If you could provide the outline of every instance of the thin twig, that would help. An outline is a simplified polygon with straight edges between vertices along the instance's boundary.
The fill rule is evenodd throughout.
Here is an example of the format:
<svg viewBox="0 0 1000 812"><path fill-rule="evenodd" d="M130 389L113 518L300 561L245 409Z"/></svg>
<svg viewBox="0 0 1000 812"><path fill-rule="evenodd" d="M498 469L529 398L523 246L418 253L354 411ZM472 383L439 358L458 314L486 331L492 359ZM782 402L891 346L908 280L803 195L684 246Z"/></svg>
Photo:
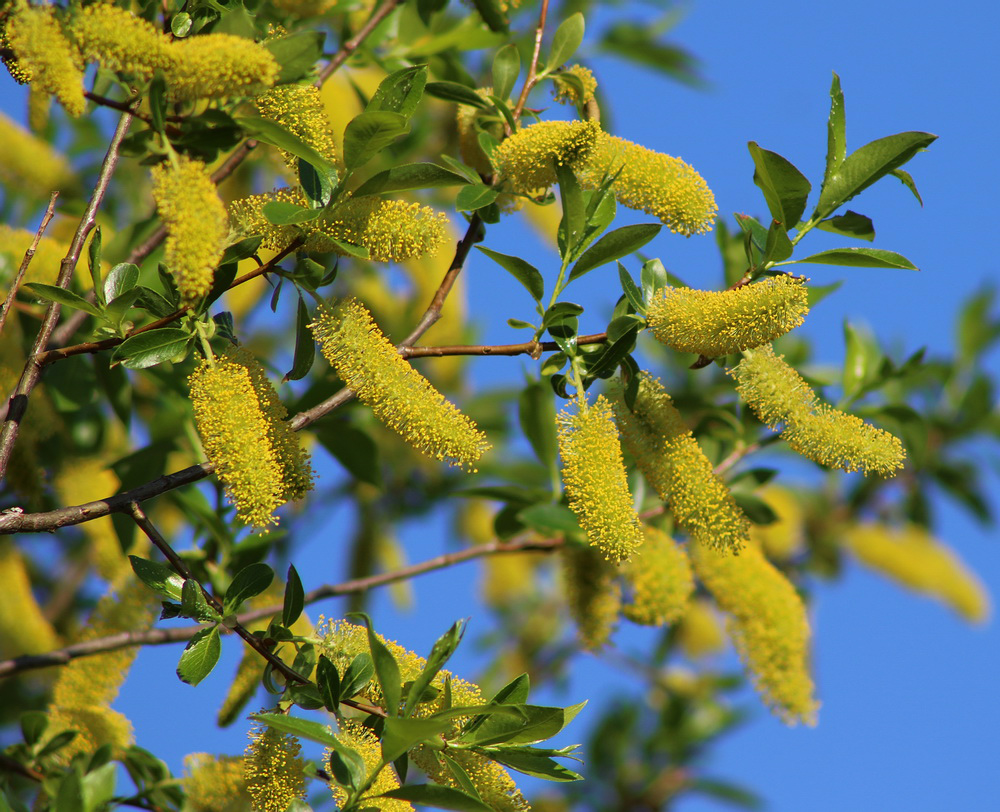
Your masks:
<svg viewBox="0 0 1000 812"><path fill-rule="evenodd" d="M524 84L516 105L512 113L513 119L517 121L523 110L529 95L536 83L537 69L546 22L548 7L548 0L542 0L538 23L535 32L535 38L532 56Z"/></svg>
<svg viewBox="0 0 1000 812"><path fill-rule="evenodd" d="M6 419L0 432L0 479L4 476L19 432L20 422L26 411L29 397L41 374L41 367L37 362L37 357L44 351L59 318L60 305L54 301L47 310L18 384L11 396ZM93 195L78 226L67 255L62 261L57 286L64 288L68 287L87 237L96 224L96 215L106 193L119 156L119 149L132 121L132 113L124 113L120 119L101 167Z"/></svg>
<svg viewBox="0 0 1000 812"><path fill-rule="evenodd" d="M17 293L22 283L28 267L33 259L39 243L49 223L54 215L55 205L59 192L54 190L51 194L45 213L32 241L21 262L16 276L13 282L0 310L0 332L2 332L6 322L8 314L16 298Z"/></svg>
<svg viewBox="0 0 1000 812"><path fill-rule="evenodd" d="M536 552L551 553L563 546L562 538L543 539L526 538L512 541L495 541L446 554L390 572L319 587L305 594L305 605L311 605L325 599L362 592L489 555ZM32 670L65 664L75 659L130 647L179 643L189 640L205 627L200 625L193 626L119 633L74 644L58 650L42 654L21 656L0 662L0 678ZM278 604L241 613L237 619L244 625L270 617L282 611L282 605ZM222 626L219 631L228 632Z"/></svg>
<svg viewBox="0 0 1000 812"><path fill-rule="evenodd" d="M384 4L374 11L372 15L353 38L342 44L338 52L320 72L316 85L321 86L334 72L340 68L374 30L403 0L388 0Z"/></svg>
<svg viewBox="0 0 1000 812"><path fill-rule="evenodd" d="M408 347L400 350L400 354L405 358L457 356L507 356L528 355L535 359L539 358L542 353L559 351L560 347L555 341L531 341L523 343L506 345L461 345ZM579 345L603 344L607 342L607 333L579 336L575 342Z"/></svg>

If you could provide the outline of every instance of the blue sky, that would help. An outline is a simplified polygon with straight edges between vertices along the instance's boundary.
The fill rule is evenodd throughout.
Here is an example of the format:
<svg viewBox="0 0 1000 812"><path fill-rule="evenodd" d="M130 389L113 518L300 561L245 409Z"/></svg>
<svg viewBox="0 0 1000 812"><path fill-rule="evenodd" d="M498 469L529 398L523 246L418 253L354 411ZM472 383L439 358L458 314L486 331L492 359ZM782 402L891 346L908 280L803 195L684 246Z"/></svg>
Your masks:
<svg viewBox="0 0 1000 812"><path fill-rule="evenodd" d="M846 0L835 5L776 2L749 4L692 3L672 36L701 59L708 90L694 90L603 56L589 60L614 111L615 134L685 159L702 173L715 193L722 215L766 213L745 144L751 140L792 160L817 187L824 160L830 72L839 72L846 99L848 150L895 131L926 130L941 138L908 165L924 198L924 208L896 181L885 180L850 205L875 220L876 246L900 252L920 266L921 272L807 266L815 284L846 280L841 290L813 311L801 331L816 340L818 360L836 366L842 359L842 321L870 325L880 337L896 339L906 355L922 346L944 352L953 348L955 311L965 297L997 277L995 198L1000 176L996 152L996 92L1000 63L995 55L1000 10L994 3L960 2L942 5ZM712 752L711 774L741 781L761 792L775 812L866 810L987 810L996 791L994 734L1000 727L996 690L1000 645L996 624L971 629L938 605L911 595L853 566L840 582L816 588L813 608L816 676L823 705L816 729L783 727L761 707L754 720ZM228 640L224 665L197 690L180 684L172 674L179 650L143 651L117 705L136 722L139 743L165 755L176 770L185 751L241 752L245 742L242 730L216 731L210 723L238 651ZM475 578L468 568L415 581L417 616L396 617L383 594L375 604L379 627L409 647L426 653L435 636L474 605ZM523 341L503 323L508 316L526 317L528 297L486 259L475 257L468 266L470 312L478 314L484 341ZM996 535L943 504L939 532L996 592L1000 565ZM684 239L663 234L647 250L696 287L719 285L719 259L711 237ZM330 548L345 525L328 516L301 558L306 588L336 579ZM620 676L586 657L563 701L570 703L613 687ZM525 241L529 259L542 269L555 263L555 254L507 222L485 244L502 251L512 238ZM448 530L431 524L406 532L404 540L413 561L441 552ZM525 364L519 359L488 359L477 367L477 380L518 381ZM580 284L579 300L599 314L609 294L597 271ZM21 115L23 97L8 78L0 78L0 106ZM816 234L803 247L816 250L844 243L830 235ZM679 805L680 812L708 812L721 806L694 800ZM472 676L472 651L458 658L453 670ZM626 13L654 17L653 10L635 5ZM485 628L485 619L472 617L472 635Z"/></svg>

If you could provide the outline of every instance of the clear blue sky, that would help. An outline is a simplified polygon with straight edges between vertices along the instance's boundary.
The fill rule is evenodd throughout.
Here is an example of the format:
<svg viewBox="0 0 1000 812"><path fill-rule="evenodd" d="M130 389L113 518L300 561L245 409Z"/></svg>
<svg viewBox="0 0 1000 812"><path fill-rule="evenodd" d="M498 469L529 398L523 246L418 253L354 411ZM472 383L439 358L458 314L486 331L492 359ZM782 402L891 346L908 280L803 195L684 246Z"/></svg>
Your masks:
<svg viewBox="0 0 1000 812"><path fill-rule="evenodd" d="M604 57L591 60L606 97L612 99L616 134L686 159L706 177L726 218L736 211L765 215L766 209L754 184L746 142L752 140L791 159L817 186L824 160L830 72L839 72L846 97L848 149L901 130L928 130L941 138L908 165L926 202L923 209L901 185L886 180L850 205L874 219L878 247L902 252L922 269L915 272L808 266L814 283L847 280L839 292L814 310L801 330L816 339L820 361L838 365L842 356L841 322L869 323L880 336L896 338L906 354L922 346L946 352L953 346L953 321L961 300L997 276L995 199L1000 180L996 149L996 87L1000 74L996 50L1000 11L992 2L924 4L846 0L834 5L784 2L694 3L672 36L702 59L708 91L693 90ZM742 781L763 794L774 812L865 810L985 810L994 808L997 786L994 737L1000 725L996 688L1000 664L1000 635L995 622L983 629L967 627L943 608L851 566L842 582L817 588L813 607L816 676L823 705L817 729L783 727L761 708L755 720L713 751L712 774ZM179 650L144 651L117 705L136 722L139 743L167 757L176 770L188 749L238 753L246 743L241 730L217 732L210 723L236 656L235 641L227 641L224 665L197 690L180 684L172 673ZM378 626L409 647L425 653L435 636L471 609L475 578L470 568L416 580L417 611L430 625L418 629L416 615L395 618L384 596L376 603ZM484 341L515 342L503 320L525 315L526 297L483 257L469 264L471 312L479 313ZM939 534L957 548L997 595L1000 563L996 534L944 506ZM686 240L664 234L647 249L694 286L718 285L719 262L711 236ZM345 526L335 520L307 547L301 569L308 588L336 578L330 548ZM564 702L579 701L621 677L585 658ZM412 561L430 557L445 548L446 527L413 528L403 537ZM493 381L520 379L523 363L514 359L488 359L481 375ZM22 97L8 79L0 79L0 105L20 114ZM486 240L499 251L522 235L507 224ZM601 286L596 278L578 298L601 312ZM720 806L693 800L678 807L683 812L707 812ZM816 250L842 243L829 235L817 235L806 244ZM539 245L528 258L542 268L555 260ZM474 671L470 651L453 665L458 673ZM473 616L470 637L485 629L486 618ZM622 645L640 645L642 638L629 638ZM654 14L638 6L627 14ZM573 726L588 725L586 713Z"/></svg>

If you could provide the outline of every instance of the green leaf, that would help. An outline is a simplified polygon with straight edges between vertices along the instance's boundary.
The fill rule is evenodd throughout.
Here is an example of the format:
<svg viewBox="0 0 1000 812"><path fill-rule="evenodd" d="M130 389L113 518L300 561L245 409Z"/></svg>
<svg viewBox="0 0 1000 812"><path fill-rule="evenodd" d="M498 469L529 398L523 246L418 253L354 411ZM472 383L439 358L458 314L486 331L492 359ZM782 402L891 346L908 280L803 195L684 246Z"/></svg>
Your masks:
<svg viewBox="0 0 1000 812"><path fill-rule="evenodd" d="M275 225L292 225L315 220L322 214L322 210L309 208L292 202L275 200L266 203L261 207L261 212L268 221Z"/></svg>
<svg viewBox="0 0 1000 812"><path fill-rule="evenodd" d="M570 722L586 703L582 703L566 708L521 704L508 706L518 710L523 714L523 719L507 714L496 713L490 716L480 725L467 731L458 739L462 744L482 746L507 743L512 744L529 744L550 738L558 733Z"/></svg>
<svg viewBox="0 0 1000 812"><path fill-rule="evenodd" d="M452 720L445 718L400 718L390 717L385 719L381 748L383 761L392 762L417 745L436 738L440 741L440 736L452 727Z"/></svg>
<svg viewBox="0 0 1000 812"><path fill-rule="evenodd" d="M329 204L333 196L334 186L328 177L300 157L297 161L297 169L300 185L310 204L310 208L319 209Z"/></svg>
<svg viewBox="0 0 1000 812"><path fill-rule="evenodd" d="M101 282L102 273L101 268L102 240L102 234L101 227L97 226L91 239L88 248L88 265L91 277L96 300L100 306L105 305L107 300L103 297L103 286Z"/></svg>
<svg viewBox="0 0 1000 812"><path fill-rule="evenodd" d="M765 264L772 262L781 262L792 256L794 249L792 244L787 235L786 227L775 218L768 229L763 260Z"/></svg>
<svg viewBox="0 0 1000 812"><path fill-rule="evenodd" d="M805 209L811 185L802 173L790 162L779 154L760 148L755 141L747 144L755 166L753 181L762 191L773 219L778 221L786 232L798 223Z"/></svg>
<svg viewBox="0 0 1000 812"><path fill-rule="evenodd" d="M361 167L377 154L390 145L399 137L409 132L409 125L406 117L398 113L384 111L362 112L349 122L344 132L344 163L349 172Z"/></svg>
<svg viewBox="0 0 1000 812"><path fill-rule="evenodd" d="M429 162L422 162L396 166L378 173L370 178L352 194L356 197L417 189L465 185L470 182L465 176Z"/></svg>
<svg viewBox="0 0 1000 812"><path fill-rule="evenodd" d="M134 288L139 281L139 266L128 262L121 262L108 272L108 276L104 281L104 302L111 302Z"/></svg>
<svg viewBox="0 0 1000 812"><path fill-rule="evenodd" d="M521 391L518 401L518 416L521 429L529 441L538 459L551 471L555 470L558 445L556 426L556 413L552 389L541 381L531 381Z"/></svg>
<svg viewBox="0 0 1000 812"><path fill-rule="evenodd" d="M276 84L286 84L308 77L321 57L325 35L324 31L306 31L267 41L263 44L272 54L281 67Z"/></svg>
<svg viewBox="0 0 1000 812"><path fill-rule="evenodd" d="M991 316L997 291L991 286L974 294L964 302L956 320L958 356L964 365L971 365L979 355L1000 337L1000 324Z"/></svg>
<svg viewBox="0 0 1000 812"><path fill-rule="evenodd" d="M424 784L422 785L406 785L387 792L378 797L382 797L407 801L421 805L461 812L492 812L493 808L471 796L459 790L434 784Z"/></svg>
<svg viewBox="0 0 1000 812"><path fill-rule="evenodd" d="M342 698L351 698L367 686L375 674L374 663L369 653L359 653L352 661L345 672L341 681Z"/></svg>
<svg viewBox="0 0 1000 812"><path fill-rule="evenodd" d="M849 322L845 321L844 326L845 353L842 382L843 394L850 399L860 395L866 385L878 375L883 357L876 340L870 333L853 327Z"/></svg>
<svg viewBox="0 0 1000 812"><path fill-rule="evenodd" d="M116 783L118 764L109 760L99 767L90 769L83 777L82 786L82 795L85 811L90 812L102 812L110 807L109 802L114 795Z"/></svg>
<svg viewBox="0 0 1000 812"><path fill-rule="evenodd" d="M185 38L191 30L192 26L192 16L186 12L180 12L173 15L170 20L171 28L171 33L177 38Z"/></svg>
<svg viewBox="0 0 1000 812"><path fill-rule="evenodd" d="M869 241L873 241L875 237L875 231L871 219L864 215L849 210L844 214L831 217L816 224L818 229L841 235Z"/></svg>
<svg viewBox="0 0 1000 812"><path fill-rule="evenodd" d="M581 187L570 167L566 165L556 166L556 172L562 206L562 216L558 227L557 238L560 256L565 261L570 261L578 247L586 224L584 199Z"/></svg>
<svg viewBox="0 0 1000 812"><path fill-rule="evenodd" d="M641 270L640 281L645 308L647 308L655 296L669 284L666 271L660 259L653 259L645 262Z"/></svg>
<svg viewBox="0 0 1000 812"><path fill-rule="evenodd" d="M184 682L191 685L196 685L209 675L217 663L221 653L221 641L217 625L207 629L201 630L190 640L180 658L177 669L177 675Z"/></svg>
<svg viewBox="0 0 1000 812"><path fill-rule="evenodd" d="M281 125L273 121L259 117L245 116L234 117L235 122L252 139L275 146L305 161L327 176L331 183L336 183L338 169L310 145Z"/></svg>
<svg viewBox="0 0 1000 812"><path fill-rule="evenodd" d="M904 170L898 168L891 171L890 174L898 179L910 190L921 206L923 206L922 198L917 189L915 182L910 174Z"/></svg>
<svg viewBox="0 0 1000 812"><path fill-rule="evenodd" d="M279 713L257 713L249 715L251 719L258 721L279 732L290 734L298 738L317 742L326 746L333 747L340 744L327 725L314 721Z"/></svg>
<svg viewBox="0 0 1000 812"><path fill-rule="evenodd" d="M815 216L824 218L869 186L905 163L936 140L937 136L926 132L908 131L878 139L860 148L846 158L827 180L822 189Z"/></svg>
<svg viewBox="0 0 1000 812"><path fill-rule="evenodd" d="M540 272L532 265L519 257L505 254L477 245L476 248L499 264L520 282L536 302L540 303L544 296L544 280Z"/></svg>
<svg viewBox="0 0 1000 812"><path fill-rule="evenodd" d="M459 645L465 630L465 621L459 620L454 623L434 644L421 672L413 682L410 687L403 716L411 716L425 690L450 658Z"/></svg>
<svg viewBox="0 0 1000 812"><path fill-rule="evenodd" d="M285 374L283 380L300 380L308 374L314 364L316 344L311 331L308 326L311 322L311 317L307 306L301 294L298 299L296 319L296 336L292 368Z"/></svg>
<svg viewBox="0 0 1000 812"><path fill-rule="evenodd" d="M399 114L409 119L417 109L427 83L427 65L418 65L398 70L392 73L382 81L366 107L366 112L389 112Z"/></svg>
<svg viewBox="0 0 1000 812"><path fill-rule="evenodd" d="M157 365L175 358L185 352L192 337L187 331L177 328L162 328L139 333L127 339L114 350L112 360L130 369L141 369Z"/></svg>
<svg viewBox="0 0 1000 812"><path fill-rule="evenodd" d="M271 584L274 578L274 573L271 567L263 562L253 563L242 569L234 576L225 594L223 603L225 614L236 613L245 601L264 592Z"/></svg>
<svg viewBox="0 0 1000 812"><path fill-rule="evenodd" d="M792 264L808 263L838 265L856 267L891 268L896 269L919 270L913 263L898 253L881 249L848 247L848 248L830 249L793 262Z"/></svg>
<svg viewBox="0 0 1000 812"><path fill-rule="evenodd" d="M608 342L599 353L588 356L585 369L588 377L605 378L611 378L622 359L634 349L637 336L644 323L631 315L614 320L608 327Z"/></svg>
<svg viewBox="0 0 1000 812"><path fill-rule="evenodd" d="M498 0L472 0L473 5L491 31L506 34L508 31L508 22L503 10Z"/></svg>
<svg viewBox="0 0 1000 812"><path fill-rule="evenodd" d="M125 316L131 308L142 296L142 290L136 287L121 295L116 298L106 306L104 315L106 320L117 330L121 330L121 326Z"/></svg>
<svg viewBox="0 0 1000 812"><path fill-rule="evenodd" d="M23 737L24 743L30 747L41 741L49 723L49 716L46 712L40 711L27 711L20 715L19 721Z"/></svg>
<svg viewBox="0 0 1000 812"><path fill-rule="evenodd" d="M341 684L336 666L324 656L320 654L316 670L316 681L326 709L332 713L337 713L341 697Z"/></svg>
<svg viewBox="0 0 1000 812"><path fill-rule="evenodd" d="M536 752L531 747L497 747L483 749L483 754L496 761L521 773L546 780L563 782L570 781L582 780L582 776L560 764L550 757Z"/></svg>
<svg viewBox="0 0 1000 812"><path fill-rule="evenodd" d="M218 623L223 619L215 609L209 605L200 584L195 579L186 579L182 586L182 594L179 616L190 618L200 622L207 622Z"/></svg>
<svg viewBox="0 0 1000 812"><path fill-rule="evenodd" d="M746 491L734 489L732 493L734 500L738 506L751 522L758 525L768 525L777 521L778 517L774 510L761 498Z"/></svg>
<svg viewBox="0 0 1000 812"><path fill-rule="evenodd" d="M460 83L448 81L429 82L425 89L428 94L440 99L470 106L486 111L492 110L492 105L484 99L473 89Z"/></svg>
<svg viewBox="0 0 1000 812"><path fill-rule="evenodd" d="M151 128L156 132L162 135L165 131L167 107L166 88L166 81L162 69L157 69L149 86L147 97L149 106L150 122Z"/></svg>
<svg viewBox="0 0 1000 812"><path fill-rule="evenodd" d="M517 517L525 526L542 533L571 533L580 531L580 526L576 516L567 506L555 503L547 502L533 505L518 511Z"/></svg>
<svg viewBox="0 0 1000 812"><path fill-rule="evenodd" d="M662 224L635 224L621 227L608 233L586 250L570 271L568 281L573 281L596 267L617 260L638 250L659 234Z"/></svg>
<svg viewBox="0 0 1000 812"><path fill-rule="evenodd" d="M294 565L290 564L287 571L286 582L283 600L282 619L282 625L289 627L298 619L304 608L304 592L301 580Z"/></svg>
<svg viewBox="0 0 1000 812"><path fill-rule="evenodd" d="M743 232L751 241L753 245L762 258L765 252L767 241L767 230L756 218L746 215L738 213L733 213ZM748 254L748 260L752 259Z"/></svg>
<svg viewBox="0 0 1000 812"><path fill-rule="evenodd" d="M728 805L735 806L748 810L762 810L766 808L764 800L757 794L734 783L706 778L694 778L688 786L690 792L703 794L720 801Z"/></svg>
<svg viewBox="0 0 1000 812"><path fill-rule="evenodd" d="M560 24L553 36L551 50L546 67L550 70L554 69L566 63L571 59L582 44L585 32L585 21L582 13L576 12L570 16Z"/></svg>
<svg viewBox="0 0 1000 812"><path fill-rule="evenodd" d="M520 56L517 46L513 43L509 43L497 51L492 64L492 78L494 94L501 99L507 99L511 94L520 72Z"/></svg>
<svg viewBox="0 0 1000 812"><path fill-rule="evenodd" d="M456 198L456 211L474 211L492 204L498 197L497 190L480 183L467 185L460 189Z"/></svg>
<svg viewBox="0 0 1000 812"><path fill-rule="evenodd" d="M646 66L661 72L677 81L693 87L703 87L705 83L698 71L699 64L697 58L683 48L673 44L660 42L655 39L659 36L659 26L651 26L646 23L624 22L613 23L605 30L601 43L602 49L613 53L636 64Z"/></svg>
<svg viewBox="0 0 1000 812"><path fill-rule="evenodd" d="M180 602L183 588L184 578L165 565L145 559L130 554L129 559L133 570L139 579L160 596L172 601Z"/></svg>
<svg viewBox="0 0 1000 812"><path fill-rule="evenodd" d="M83 311L100 318L102 314L101 310L86 299L75 293L57 286L40 283L27 283L23 286L30 291L38 298Z"/></svg>
<svg viewBox="0 0 1000 812"><path fill-rule="evenodd" d="M254 256L257 252L263 239L261 235L252 236L244 238L228 246L223 253L219 263L221 265L236 262Z"/></svg>
<svg viewBox="0 0 1000 812"><path fill-rule="evenodd" d="M840 84L839 76L834 72L830 91L831 105L827 123L828 139L826 162L823 185L824 189L846 157L846 123L844 101L844 96Z"/></svg>
<svg viewBox="0 0 1000 812"><path fill-rule="evenodd" d="M87 812L83 799L82 779L78 768L68 770L59 782L52 808L54 812Z"/></svg>
<svg viewBox="0 0 1000 812"><path fill-rule="evenodd" d="M645 303L643 302L642 293L636 285L628 272L621 262L617 263L619 275L619 280L624 294L629 303L638 313L644 316L646 311Z"/></svg>
<svg viewBox="0 0 1000 812"><path fill-rule="evenodd" d="M370 617L365 612L351 612L346 617L358 617L366 626L369 645L377 679L382 690L387 712L390 716L396 716L401 696L401 679L399 667L394 656L376 634Z"/></svg>

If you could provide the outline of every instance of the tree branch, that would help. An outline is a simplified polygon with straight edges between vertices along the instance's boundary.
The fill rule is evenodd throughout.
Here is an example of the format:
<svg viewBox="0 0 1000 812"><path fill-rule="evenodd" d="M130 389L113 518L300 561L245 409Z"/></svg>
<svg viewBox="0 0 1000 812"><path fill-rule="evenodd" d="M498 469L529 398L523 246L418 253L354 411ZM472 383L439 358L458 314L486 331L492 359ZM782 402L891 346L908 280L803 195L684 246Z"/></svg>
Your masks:
<svg viewBox="0 0 1000 812"><path fill-rule="evenodd" d="M55 205L59 192L55 191L51 193L48 205L38 229L20 264L17 274L0 309L0 333L3 330L10 310L14 302L27 270L34 256L39 243L46 229L54 214Z"/></svg>
<svg viewBox="0 0 1000 812"><path fill-rule="evenodd" d="M543 352L554 352L560 349L555 341L530 341L524 343L505 345L464 345L407 347L400 349L400 354L405 358L457 356L515 356L525 354L537 360ZM607 333L597 333L578 337L576 344L581 345L604 344L607 340Z"/></svg>
<svg viewBox="0 0 1000 812"><path fill-rule="evenodd" d="M537 69L546 22L549 0L542 0L538 23L536 27L533 51L526 78L516 105L512 113L513 120L517 121L521 115L530 93L536 83Z"/></svg>
<svg viewBox="0 0 1000 812"><path fill-rule="evenodd" d="M374 30L403 0L388 0L383 5L376 9L372 15L353 38L342 44L338 52L321 71L316 86L321 86L333 73L340 68Z"/></svg>

